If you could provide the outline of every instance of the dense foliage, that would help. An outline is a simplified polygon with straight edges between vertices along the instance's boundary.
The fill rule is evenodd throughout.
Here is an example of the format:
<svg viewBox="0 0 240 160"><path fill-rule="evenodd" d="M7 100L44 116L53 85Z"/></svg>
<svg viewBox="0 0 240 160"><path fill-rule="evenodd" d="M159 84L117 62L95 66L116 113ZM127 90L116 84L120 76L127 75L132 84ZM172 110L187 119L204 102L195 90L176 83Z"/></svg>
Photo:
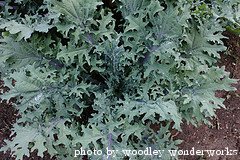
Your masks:
<svg viewBox="0 0 240 160"><path fill-rule="evenodd" d="M6 100L14 105L19 112L20 117L12 129L12 135L15 135L12 140L6 140L6 145L0 149L6 152L9 148L13 156L20 159L37 149L37 154L43 158L44 151L59 159L72 159L75 149L93 149L103 150L103 156L88 156L92 159L106 159L106 148L117 149L144 149L148 147L159 149L176 149L180 141L171 139L171 129L181 130L180 124L185 120L195 125L203 122L209 124L209 118L215 117L215 110L220 107L224 107L223 100L215 97L215 90L235 90L229 85L235 82L223 68L216 67L216 62L220 57L219 53L227 50L222 41L225 37L221 34L226 26L231 26L233 30L240 25L240 5L238 0L219 0L213 1L177 0L173 1L155 0L121 0L110 3L93 0L33 0L18 0L12 1L8 0L1 3L1 10L0 27L2 35L0 41L0 56L1 77L10 90L0 96L2 100ZM149 159L149 156L125 156L119 151L117 156L110 159ZM175 159L166 153L161 158L165 160ZM160 126L160 130L153 129L152 124ZM161 159L157 156L150 159Z"/></svg>

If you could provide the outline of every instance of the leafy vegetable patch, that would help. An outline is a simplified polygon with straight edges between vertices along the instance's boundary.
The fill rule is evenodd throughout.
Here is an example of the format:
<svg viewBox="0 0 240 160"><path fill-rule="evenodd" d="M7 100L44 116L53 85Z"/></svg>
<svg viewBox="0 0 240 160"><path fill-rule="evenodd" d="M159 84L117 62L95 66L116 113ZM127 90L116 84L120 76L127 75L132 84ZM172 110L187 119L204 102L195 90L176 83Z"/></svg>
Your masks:
<svg viewBox="0 0 240 160"><path fill-rule="evenodd" d="M223 90L230 91L236 89L230 85L237 81L229 78L229 73L215 65L220 56L218 52L224 52L226 48L221 40L225 38L222 34L226 27L234 29L239 26L240 16L239 4L238 0L226 1L198 1L190 0L186 1L142 0L121 0L112 2L110 6L100 1L90 0L46 0L40 1L16 0L0 3L1 9L0 28L2 35L0 41L0 57L1 77L6 85L10 90L2 94L0 98L9 102L11 98L15 97L16 101L12 102L21 116L14 125L12 129L12 135L16 135L11 141L7 140L5 146L0 149L6 152L9 148L16 159L21 159L37 149L38 156L43 157L45 151L59 159L70 159L74 157L74 151L82 148L86 150L102 150L103 156L90 154L87 158L96 159L102 159L107 156L106 149L119 150L125 149L136 150L143 150L147 148L166 150L176 149L181 140L173 140L171 136L171 129L181 130L181 122L186 121L195 125L202 123L209 123L209 118L215 117L215 110L223 106L223 100L215 97L215 90ZM147 155L126 155L122 152L117 152L116 156L111 159L149 159ZM165 152L160 158L165 159L176 159ZM160 126L159 130L153 130L152 124ZM154 156L150 159L159 159L159 156Z"/></svg>

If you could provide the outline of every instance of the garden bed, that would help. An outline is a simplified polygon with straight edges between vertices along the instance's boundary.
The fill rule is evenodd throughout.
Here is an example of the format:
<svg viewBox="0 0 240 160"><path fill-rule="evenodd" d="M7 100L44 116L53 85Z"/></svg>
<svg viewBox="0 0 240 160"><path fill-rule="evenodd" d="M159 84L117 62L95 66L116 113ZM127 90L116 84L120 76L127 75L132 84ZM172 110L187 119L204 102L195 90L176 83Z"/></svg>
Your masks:
<svg viewBox="0 0 240 160"><path fill-rule="evenodd" d="M1 34L0 43L0 69L2 82L0 88L6 91L5 85L10 90L1 94L0 115L0 152L0 159L47 159L71 159L76 156L80 159L99 159L124 160L135 159L170 160L175 159L172 155L172 149L179 149L178 154L182 160L219 159L238 159L239 151L239 102L240 85L236 79L240 79L240 38L229 32L224 32L224 28L235 32L240 25L240 3L236 1L202 1L198 2L182 1L130 1L122 0L113 2L106 0L101 1L56 0L52 1L11 1L0 5L0 30ZM200 156L182 156L181 150L189 151L193 149L198 150L212 150L217 151L234 150L234 156L228 156L226 152L219 156L208 157L205 152ZM203 125L198 127L202 123L209 124L209 119L217 113L217 118L211 120L212 126ZM142 153L149 148L153 151L149 153ZM225 51L228 46L227 54L218 54ZM215 110L225 105L226 109ZM91 152L82 153L82 149ZM225 40L222 33L229 38ZM17 106L18 112L12 107ZM126 149L132 153L126 154ZM101 154L95 154L96 149ZM181 145L179 139L184 140ZM185 124L187 122L196 126Z"/></svg>

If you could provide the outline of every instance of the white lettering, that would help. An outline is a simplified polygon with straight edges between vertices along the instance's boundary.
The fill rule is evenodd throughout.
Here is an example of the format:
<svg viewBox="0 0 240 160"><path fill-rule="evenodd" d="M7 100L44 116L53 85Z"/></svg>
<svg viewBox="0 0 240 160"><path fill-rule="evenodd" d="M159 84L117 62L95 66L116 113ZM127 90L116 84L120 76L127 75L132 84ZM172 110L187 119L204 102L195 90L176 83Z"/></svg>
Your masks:
<svg viewBox="0 0 240 160"><path fill-rule="evenodd" d="M168 150L168 151L170 155L171 157L172 155L172 157L177 155L177 150Z"/></svg>

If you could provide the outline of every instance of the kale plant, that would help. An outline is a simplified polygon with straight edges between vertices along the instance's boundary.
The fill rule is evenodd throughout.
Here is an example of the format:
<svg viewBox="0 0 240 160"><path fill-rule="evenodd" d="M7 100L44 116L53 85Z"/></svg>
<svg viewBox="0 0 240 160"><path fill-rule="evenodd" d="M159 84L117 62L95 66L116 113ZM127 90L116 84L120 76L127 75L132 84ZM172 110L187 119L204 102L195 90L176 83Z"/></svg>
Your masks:
<svg viewBox="0 0 240 160"><path fill-rule="evenodd" d="M215 90L234 90L231 84L235 82L223 68L216 67L216 63L220 56L220 52L224 52L226 48L222 41L225 37L221 34L227 25L239 26L240 20L239 2L231 0L204 1L186 0L120 0L109 3L93 0L18 0L12 1L8 0L1 4L0 28L1 32L0 47L0 56L1 77L6 85L11 90L2 94L0 98L12 104L18 111L20 117L12 127L13 140L6 140L6 145L0 149L5 152L10 148L12 156L21 159L37 149L37 156L43 157L45 152L58 159L73 159L75 150L82 148L86 150L102 150L102 156L88 155L88 159L150 159L147 155L127 156L120 152L114 157L107 157L106 147L116 150L127 149L144 149L148 147L161 150L176 149L181 140L173 140L171 133L173 129L181 131L181 124L184 120L192 124L209 123L210 119L214 117L216 109L224 107L223 100L215 97ZM161 156L151 157L151 159L161 159L168 160L177 158L165 153Z"/></svg>

